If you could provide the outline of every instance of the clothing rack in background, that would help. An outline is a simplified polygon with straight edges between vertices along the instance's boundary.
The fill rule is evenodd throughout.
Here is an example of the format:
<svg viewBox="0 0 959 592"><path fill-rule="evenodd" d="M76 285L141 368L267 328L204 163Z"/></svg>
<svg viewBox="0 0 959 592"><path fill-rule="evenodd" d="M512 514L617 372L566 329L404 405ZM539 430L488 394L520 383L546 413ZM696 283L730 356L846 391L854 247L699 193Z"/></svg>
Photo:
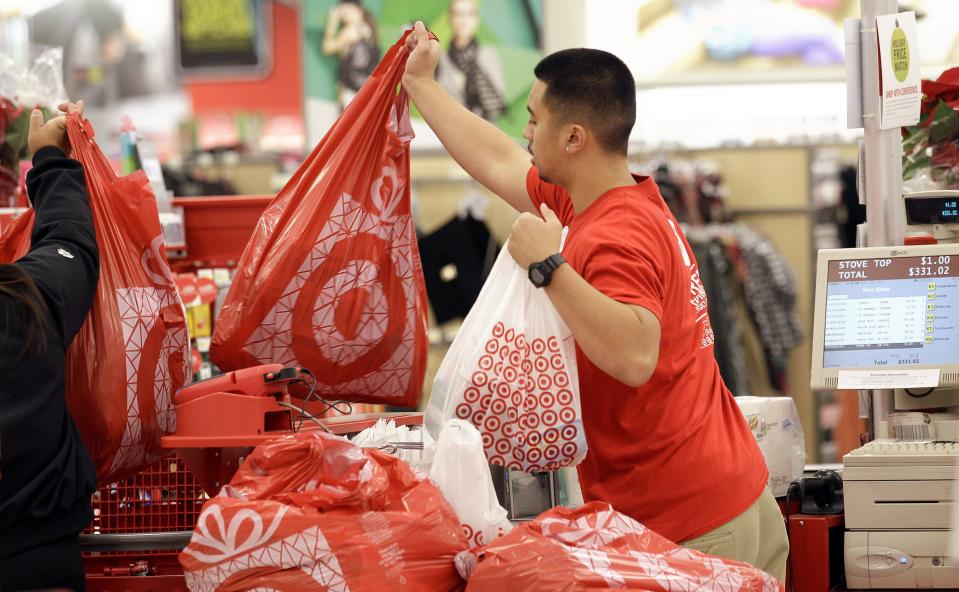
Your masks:
<svg viewBox="0 0 959 592"><path fill-rule="evenodd" d="M715 336L715 353L724 381L735 395L780 395L788 392L787 367L788 355L801 339L803 334L796 312L797 291L795 276L789 264L772 243L761 233L742 223L730 223L732 216L727 204L728 192L718 165L710 160L667 159L661 156L643 166L654 178L666 203L683 227L699 266L699 273L709 300L708 312Z"/></svg>
<svg viewBox="0 0 959 592"><path fill-rule="evenodd" d="M791 268L772 243L760 233L743 224L712 224L685 228L686 235L698 263L700 276L708 297L708 312L715 334L715 354L724 381L735 395L780 395L788 392L787 369L788 355L802 339L803 332L796 314L796 282Z"/></svg>

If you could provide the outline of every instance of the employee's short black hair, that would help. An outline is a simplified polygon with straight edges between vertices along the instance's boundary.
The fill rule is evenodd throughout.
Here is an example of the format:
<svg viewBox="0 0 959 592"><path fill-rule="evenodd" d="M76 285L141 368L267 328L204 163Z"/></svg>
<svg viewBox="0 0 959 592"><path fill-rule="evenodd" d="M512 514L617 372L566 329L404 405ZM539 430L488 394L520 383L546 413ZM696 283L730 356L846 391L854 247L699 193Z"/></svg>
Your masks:
<svg viewBox="0 0 959 592"><path fill-rule="evenodd" d="M552 115L565 124L577 119L588 127L607 151L626 154L628 146L628 140L636 118L636 93L634 80L628 67L615 55L601 50L582 48L575 48L558 51L542 59L534 69L534 76L547 85L543 100Z"/></svg>

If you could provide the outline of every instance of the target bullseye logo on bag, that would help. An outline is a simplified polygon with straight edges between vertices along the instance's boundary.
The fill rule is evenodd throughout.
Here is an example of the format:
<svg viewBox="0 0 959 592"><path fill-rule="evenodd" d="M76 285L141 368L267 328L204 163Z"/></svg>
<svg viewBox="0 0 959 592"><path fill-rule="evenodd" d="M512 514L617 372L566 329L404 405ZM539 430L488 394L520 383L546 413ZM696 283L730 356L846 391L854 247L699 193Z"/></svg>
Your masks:
<svg viewBox="0 0 959 592"><path fill-rule="evenodd" d="M410 215L391 216L401 196L395 170L383 168L384 176L373 183L371 197L374 204L386 179L393 188L389 203L376 212L368 211L347 193L342 194L313 246L279 299L244 345L244 349L262 363L298 364L301 359L310 359L310 368L328 387L325 392L347 396L359 392L376 392L385 397L401 398L410 386L411 374L386 368L402 369L411 352L416 329L416 309L407 306L407 301L415 301L415 279L408 257L412 227ZM369 367L385 369L372 377L362 372ZM310 332L293 333L292 327L310 327ZM311 355L318 348L320 356Z"/></svg>
<svg viewBox="0 0 959 592"><path fill-rule="evenodd" d="M145 427L164 434L175 432L175 413L173 403L174 385L183 384L188 372L187 365L190 359L189 340L186 324L162 322L185 314L172 273L161 252L164 244L162 235L157 235L142 253L140 263L145 274L155 285L151 287L116 288L116 302L123 332L127 382L127 423L111 471L120 471L124 467L147 465L163 457L149 438L145 438L142 416L152 417L152 425Z"/></svg>
<svg viewBox="0 0 959 592"><path fill-rule="evenodd" d="M262 215L255 232L240 261L214 333L211 356L221 369L230 370L268 363L310 367L317 379L317 392L321 397L416 407L421 394L427 354L426 296L410 209L409 178L409 142L412 138L408 96L397 90L408 54L400 41L393 46L357 96Z"/></svg>

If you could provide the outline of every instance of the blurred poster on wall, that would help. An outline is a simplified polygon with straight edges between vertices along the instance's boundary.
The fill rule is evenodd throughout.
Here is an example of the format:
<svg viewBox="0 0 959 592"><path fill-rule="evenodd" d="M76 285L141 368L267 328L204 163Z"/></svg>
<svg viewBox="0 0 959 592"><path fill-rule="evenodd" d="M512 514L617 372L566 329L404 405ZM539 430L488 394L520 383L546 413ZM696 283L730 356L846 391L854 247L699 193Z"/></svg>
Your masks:
<svg viewBox="0 0 959 592"><path fill-rule="evenodd" d="M764 82L812 82L844 79L844 51L843 24L844 18L860 18L860 2L856 0L627 0L632 10L598 3L590 10L600 10L590 19L597 25L588 37L590 43L603 36L610 20L631 21L636 34L624 55L642 88L676 84L717 84ZM902 11L915 10L925 76L933 78L948 65L959 62L959 3L954 0L904 0L899 4Z"/></svg>
<svg viewBox="0 0 959 592"><path fill-rule="evenodd" d="M443 50L437 70L437 81L454 97L474 112L497 125L512 136L519 137L526 123L526 101L533 77L532 70L541 57L540 38L542 15L541 0L316 0L302 3L304 30L304 75L309 142L317 142L375 68L386 49L416 20L422 20L438 37ZM414 110L414 124L423 147L422 136L432 136Z"/></svg>
<svg viewBox="0 0 959 592"><path fill-rule="evenodd" d="M71 100L83 99L87 106L87 113L97 130L98 139L108 151L117 149L122 116L128 116L139 131L153 140L162 156L174 146L177 122L188 114L189 105L176 77L174 39L173 0L161 0L121 2L117 0L64 0L57 2L38 2L23 11L27 17L31 43L63 48L64 85Z"/></svg>

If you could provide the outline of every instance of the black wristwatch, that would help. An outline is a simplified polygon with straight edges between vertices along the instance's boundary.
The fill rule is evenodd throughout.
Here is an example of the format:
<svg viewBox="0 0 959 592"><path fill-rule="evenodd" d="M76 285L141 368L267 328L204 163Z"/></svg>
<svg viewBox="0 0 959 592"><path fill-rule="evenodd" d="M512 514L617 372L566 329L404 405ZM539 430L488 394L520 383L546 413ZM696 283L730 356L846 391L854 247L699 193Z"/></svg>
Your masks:
<svg viewBox="0 0 959 592"><path fill-rule="evenodd" d="M551 281L553 271L566 262L565 258L560 254L555 254L540 262L536 262L531 264L528 269L528 279L538 288L543 288L549 285Z"/></svg>

